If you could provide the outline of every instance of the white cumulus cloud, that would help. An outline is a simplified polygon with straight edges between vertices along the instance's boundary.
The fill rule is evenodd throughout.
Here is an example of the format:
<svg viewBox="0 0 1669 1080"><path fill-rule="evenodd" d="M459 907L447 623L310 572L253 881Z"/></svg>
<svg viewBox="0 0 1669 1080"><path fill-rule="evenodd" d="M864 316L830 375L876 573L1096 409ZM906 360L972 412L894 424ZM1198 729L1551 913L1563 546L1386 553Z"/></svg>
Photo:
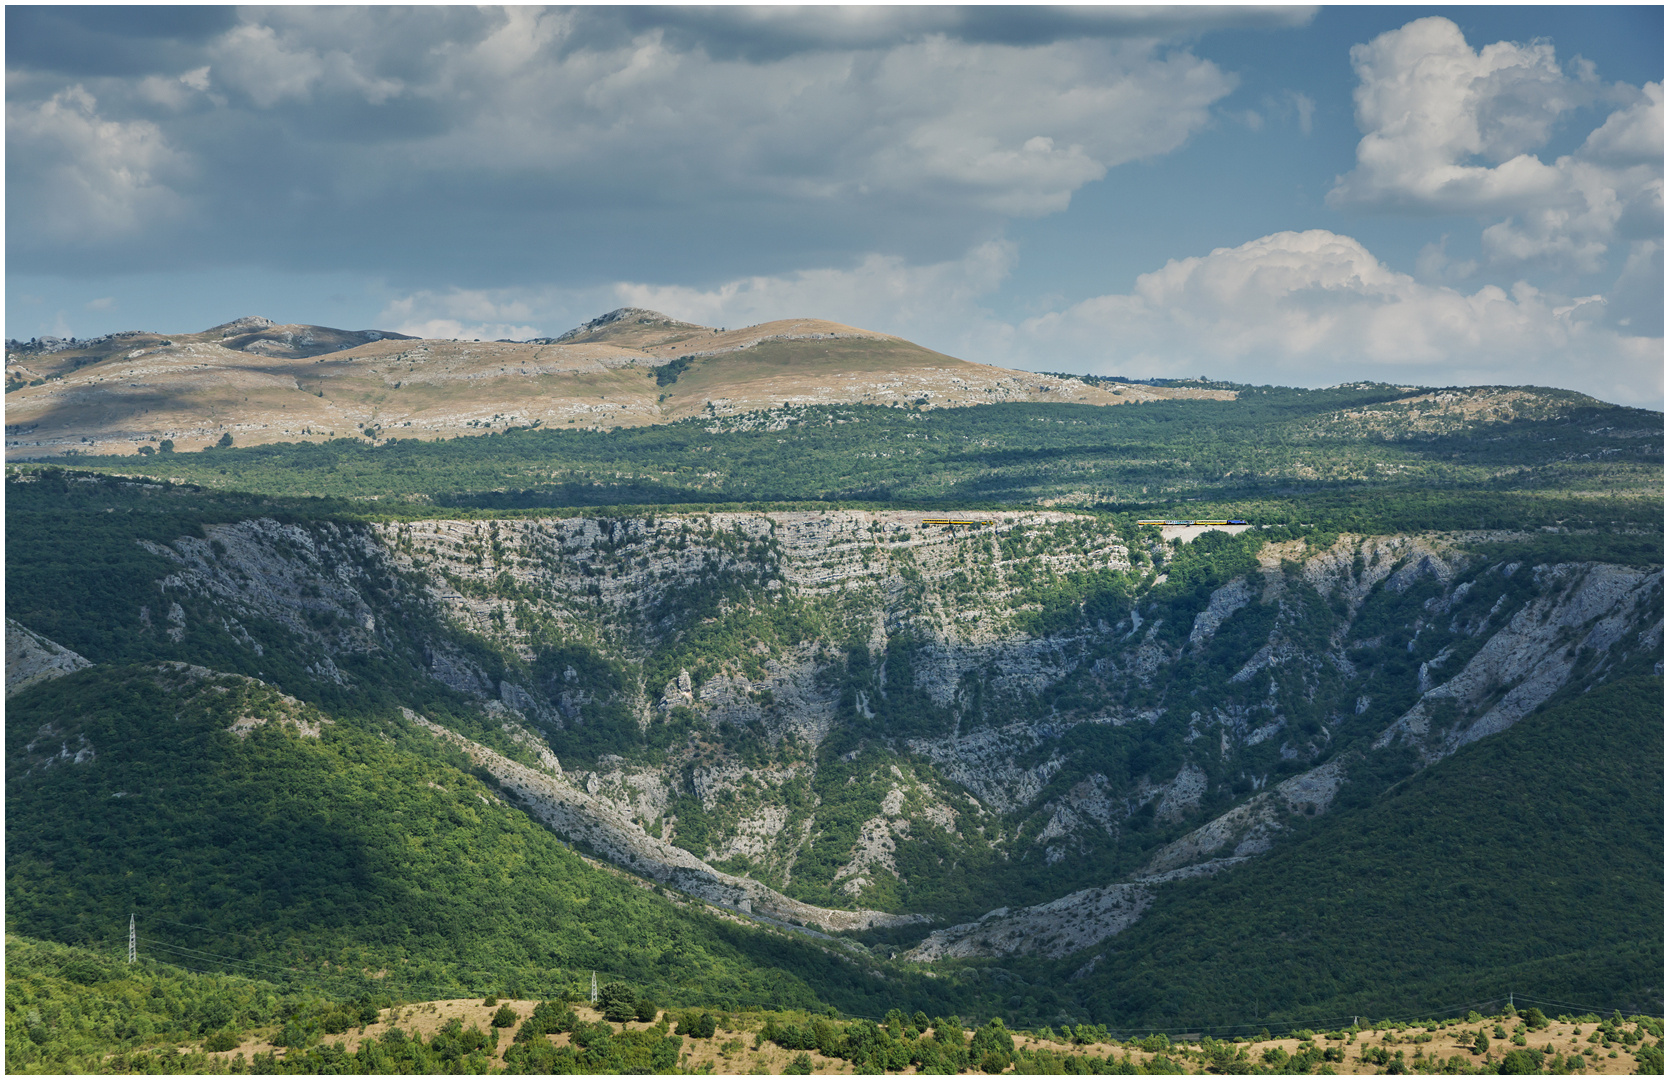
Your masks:
<svg viewBox="0 0 1669 1080"><path fill-rule="evenodd" d="M1452 20L1430 16L1385 33L1350 52L1358 83L1355 93L1356 121L1362 132L1355 170L1338 178L1327 201L1338 209L1420 214L1466 214L1504 218L1483 230L1483 249L1492 263L1508 266L1536 262L1592 273L1600 270L1614 241L1662 234L1662 85L1601 87L1585 69L1573 78L1559 66L1552 44L1498 42L1474 51ZM1577 152L1546 163L1533 152L1546 145L1560 119L1605 97L1628 100L1591 133Z"/></svg>
<svg viewBox="0 0 1669 1080"><path fill-rule="evenodd" d="M1608 400L1633 404L1657 403L1662 399L1663 339L1622 335L1600 323L1604 298L1588 296L1580 302L1548 295L1522 281L1508 290L1489 285L1471 293L1422 282L1385 266L1355 239L1327 231L1282 232L1204 256L1175 260L1138 279L1132 293L1101 296L1020 324L1016 349L1033 366L1049 366L1052 357L1098 358L1093 367L1104 373L1179 377L1203 374L1251 382L1322 385L1360 379L1438 384L1541 384L1577 389Z"/></svg>
<svg viewBox="0 0 1669 1080"><path fill-rule="evenodd" d="M426 338L480 340L524 339L546 335L527 321L537 306L525 296L498 294L483 290L453 289L445 292L421 291L388 302L378 317L380 328Z"/></svg>
<svg viewBox="0 0 1669 1080"><path fill-rule="evenodd" d="M189 172L189 159L168 142L158 125L143 119L120 121L102 117L96 98L78 83L36 103L7 101L8 206L26 210L26 223L13 214L13 222L59 243L84 244L115 235L130 235L180 217L187 203L170 184Z"/></svg>
<svg viewBox="0 0 1669 1080"><path fill-rule="evenodd" d="M100 78L97 92L133 120L126 135L180 147L202 165L197 184L181 188L203 241L257 214L272 227L267 249L345 250L358 261L366 247L354 231L388 217L468 237L464 207L497 224L520 215L528 232L550 238L613 214L647 234L696 227L727 244L768 213L779 237L804 237L849 258L906 233L924 250L954 250L1009 216L1035 217L1065 210L1074 194L1121 164L1168 155L1210 124L1212 107L1234 89L1236 77L1158 31L1233 21L1232 13L1206 12L1195 18L1088 18L1119 32L1056 35L1014 42L958 37L923 13L924 31L881 33L897 19L805 9L757 19L733 11L754 37L834 21L857 29L829 41L726 52L723 35L687 28L701 12L612 13L602 9L281 7L240 11L235 25L181 52L177 71ZM29 101L50 80L16 81L10 124L79 107L67 100ZM176 251L182 229L151 218L153 238ZM1252 21L1282 23L1292 17L1259 10Z"/></svg>

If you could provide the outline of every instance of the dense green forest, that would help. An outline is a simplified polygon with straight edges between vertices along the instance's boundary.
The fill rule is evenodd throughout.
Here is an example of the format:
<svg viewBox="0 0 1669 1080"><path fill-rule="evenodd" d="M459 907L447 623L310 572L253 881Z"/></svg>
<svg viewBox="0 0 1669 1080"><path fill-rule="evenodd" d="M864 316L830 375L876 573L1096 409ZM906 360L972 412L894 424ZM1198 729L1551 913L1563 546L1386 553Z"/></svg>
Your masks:
<svg viewBox="0 0 1669 1080"><path fill-rule="evenodd" d="M1391 496L1424 490L1659 493L1662 462L1662 415L1539 390L1538 407L1508 421L1493 414L1434 421L1394 386L1317 390L1247 387L1236 401L1168 401L1116 407L1016 404L924 411L867 406L811 406L729 418L608 431L513 430L445 441L343 439L131 457L75 457L77 465L278 495L433 499L435 504L496 509L701 502L836 499L929 503L1028 502L1046 498L1159 507L1179 501L1247 500L1326 491L1394 515Z"/></svg>

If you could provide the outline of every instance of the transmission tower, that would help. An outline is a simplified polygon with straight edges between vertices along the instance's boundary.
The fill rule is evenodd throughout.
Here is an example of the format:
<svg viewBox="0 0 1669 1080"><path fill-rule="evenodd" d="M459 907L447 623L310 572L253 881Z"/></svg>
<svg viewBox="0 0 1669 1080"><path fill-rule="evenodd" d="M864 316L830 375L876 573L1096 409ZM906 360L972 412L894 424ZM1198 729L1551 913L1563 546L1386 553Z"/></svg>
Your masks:
<svg viewBox="0 0 1669 1080"><path fill-rule="evenodd" d="M590 999L590 1003L595 1006L598 1001L599 993L597 978L594 970L591 978Z"/></svg>
<svg viewBox="0 0 1669 1080"><path fill-rule="evenodd" d="M128 944L128 963L131 964L135 962L136 958L136 926L135 915L130 912L130 920Z"/></svg>

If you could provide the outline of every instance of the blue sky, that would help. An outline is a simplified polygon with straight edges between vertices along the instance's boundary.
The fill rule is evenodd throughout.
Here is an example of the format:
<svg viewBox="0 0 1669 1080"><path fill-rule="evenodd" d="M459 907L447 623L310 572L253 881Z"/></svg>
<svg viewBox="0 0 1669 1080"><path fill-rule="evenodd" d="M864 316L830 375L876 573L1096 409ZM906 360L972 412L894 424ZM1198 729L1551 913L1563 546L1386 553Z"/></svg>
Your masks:
<svg viewBox="0 0 1669 1080"><path fill-rule="evenodd" d="M1662 7L1020 8L11 8L7 9L7 336L90 336L123 328L192 331L239 316L462 337L547 336L628 303L719 326L812 315L897 334L967 359L1032 369L1321 385L1366 378L1419 384L1532 383L1569 387L1622 403L1662 408Z"/></svg>

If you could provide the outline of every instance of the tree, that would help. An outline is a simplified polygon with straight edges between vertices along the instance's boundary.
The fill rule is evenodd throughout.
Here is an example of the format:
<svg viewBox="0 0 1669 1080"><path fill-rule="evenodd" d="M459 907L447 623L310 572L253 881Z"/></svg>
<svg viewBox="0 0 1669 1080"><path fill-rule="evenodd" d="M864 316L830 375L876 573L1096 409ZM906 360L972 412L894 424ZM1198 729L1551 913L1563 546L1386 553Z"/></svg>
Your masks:
<svg viewBox="0 0 1669 1080"><path fill-rule="evenodd" d="M164 453L172 453L175 448L172 439L163 439L159 444L159 452Z"/></svg>
<svg viewBox="0 0 1669 1080"><path fill-rule="evenodd" d="M599 1005L603 1013L604 1019L614 1023L622 1023L635 1019L637 1015L637 994L628 984L621 982L611 982L601 987L599 994Z"/></svg>
<svg viewBox="0 0 1669 1080"><path fill-rule="evenodd" d="M519 1018L517 1013L508 1003L499 1007L492 1017L491 1023L494 1028L509 1028L515 1026Z"/></svg>
<svg viewBox="0 0 1669 1080"><path fill-rule="evenodd" d="M981 1070L990 1073L1002 1072L1012 1061L1014 1054L1014 1041L1000 1018L993 1018L990 1022L977 1030L974 1035L969 1048L970 1059L979 1062Z"/></svg>
<svg viewBox="0 0 1669 1080"><path fill-rule="evenodd" d="M1487 1053L1490 1046L1490 1042L1489 1038L1481 1028L1476 1034L1473 1046L1475 1054L1482 1055Z"/></svg>
<svg viewBox="0 0 1669 1080"><path fill-rule="evenodd" d="M225 432L216 445L220 448L230 448L234 442L233 435L229 432Z"/></svg>
<svg viewBox="0 0 1669 1080"><path fill-rule="evenodd" d="M675 1034L698 1038L712 1038L716 1032L716 1020L710 1012L697 1012L693 1010L681 1015Z"/></svg>

